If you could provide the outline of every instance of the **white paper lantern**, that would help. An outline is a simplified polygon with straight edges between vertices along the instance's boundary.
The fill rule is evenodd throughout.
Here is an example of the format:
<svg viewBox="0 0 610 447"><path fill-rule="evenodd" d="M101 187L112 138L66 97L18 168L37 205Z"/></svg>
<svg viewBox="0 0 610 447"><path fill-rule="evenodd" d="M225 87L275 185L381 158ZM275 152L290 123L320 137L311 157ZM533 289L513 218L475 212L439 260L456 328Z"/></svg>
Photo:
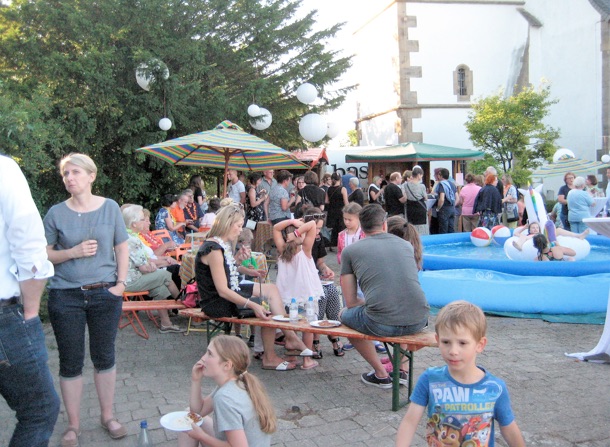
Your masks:
<svg viewBox="0 0 610 447"><path fill-rule="evenodd" d="M255 104L251 104L248 108L247 111L248 115L252 117L256 117L261 115L260 108L259 106Z"/></svg>
<svg viewBox="0 0 610 447"><path fill-rule="evenodd" d="M257 130L264 130L268 128L272 123L272 116L270 112L266 109L261 107L260 110L260 115L256 116L257 120L250 120L250 123L253 128Z"/></svg>
<svg viewBox="0 0 610 447"><path fill-rule="evenodd" d="M152 79L152 75L148 76L147 71L148 68L146 64L140 64L136 70L136 80L139 86L146 91L150 91L150 83Z"/></svg>
<svg viewBox="0 0 610 447"><path fill-rule="evenodd" d="M155 78L152 72L159 72L162 74L162 78L166 81L169 77L169 69L165 63L158 59L150 59L147 63L143 63L138 66L136 70L136 80L139 86L146 91L150 91L150 84Z"/></svg>
<svg viewBox="0 0 610 447"><path fill-rule="evenodd" d="M158 124L161 130L165 131L169 130L172 126L172 124L171 120L165 117L161 119Z"/></svg>
<svg viewBox="0 0 610 447"><path fill-rule="evenodd" d="M553 156L553 162L556 163L561 160L569 159L571 158L575 158L575 154L569 149L565 148L560 148L562 149L557 150Z"/></svg>
<svg viewBox="0 0 610 447"><path fill-rule="evenodd" d="M327 136L332 139L338 136L340 132L339 126L337 123L333 122L329 122L327 128Z"/></svg>
<svg viewBox="0 0 610 447"><path fill-rule="evenodd" d="M605 154L601 157L601 161L604 163L610 163L610 155L606 154Z"/></svg>
<svg viewBox="0 0 610 447"><path fill-rule="evenodd" d="M318 93L314 85L308 83L304 83L297 88L296 94L299 101L305 104L310 104L314 102L317 98Z"/></svg>
<svg viewBox="0 0 610 447"><path fill-rule="evenodd" d="M304 116L301 120L299 124L299 131L301 136L306 140L312 142L316 142L322 140L326 134L328 126L325 118L318 114L309 114Z"/></svg>

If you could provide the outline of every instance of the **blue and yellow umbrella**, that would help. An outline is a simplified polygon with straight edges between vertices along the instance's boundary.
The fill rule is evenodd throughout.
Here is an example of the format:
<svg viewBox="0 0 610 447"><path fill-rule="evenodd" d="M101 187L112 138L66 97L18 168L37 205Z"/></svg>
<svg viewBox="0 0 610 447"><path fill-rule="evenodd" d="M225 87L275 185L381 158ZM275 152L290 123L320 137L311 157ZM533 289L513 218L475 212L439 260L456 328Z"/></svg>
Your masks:
<svg viewBox="0 0 610 447"><path fill-rule="evenodd" d="M291 153L260 138L245 132L241 127L227 120L221 123L211 130L188 135L156 144L143 147L136 150L158 157L170 164L188 166L203 166L224 169L224 187L226 192L227 174L228 169L244 171L257 171L271 169L308 169L308 166L301 162Z"/></svg>

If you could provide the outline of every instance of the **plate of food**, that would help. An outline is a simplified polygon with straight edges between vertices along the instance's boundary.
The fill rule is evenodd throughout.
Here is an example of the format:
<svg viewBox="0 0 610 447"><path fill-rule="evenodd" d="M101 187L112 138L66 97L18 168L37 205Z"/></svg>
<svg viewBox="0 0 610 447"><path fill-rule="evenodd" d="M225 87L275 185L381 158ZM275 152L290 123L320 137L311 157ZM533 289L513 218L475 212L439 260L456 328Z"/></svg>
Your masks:
<svg viewBox="0 0 610 447"><path fill-rule="evenodd" d="M288 322L290 321L289 317L282 315L274 315L272 318L273 320L283 322Z"/></svg>
<svg viewBox="0 0 610 447"><path fill-rule="evenodd" d="M312 326L322 328L337 327L341 325L341 322L336 320L317 320L315 321L311 321L310 324Z"/></svg>
<svg viewBox="0 0 610 447"><path fill-rule="evenodd" d="M196 413L187 411L175 411L162 416L159 423L165 428L172 431L188 431L192 429L191 423L193 422L200 427L203 421L203 417Z"/></svg>

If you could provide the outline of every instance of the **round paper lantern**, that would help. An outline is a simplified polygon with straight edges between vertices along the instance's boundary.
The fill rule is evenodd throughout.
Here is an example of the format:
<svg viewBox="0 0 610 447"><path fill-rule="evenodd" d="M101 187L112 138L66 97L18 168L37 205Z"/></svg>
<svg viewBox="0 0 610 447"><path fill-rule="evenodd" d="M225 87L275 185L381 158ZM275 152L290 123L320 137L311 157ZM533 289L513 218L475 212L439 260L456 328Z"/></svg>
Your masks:
<svg viewBox="0 0 610 447"><path fill-rule="evenodd" d="M264 130L268 128L272 123L272 116L270 112L266 109L261 107L259 109L260 115L257 116L258 120L250 120L250 123L253 128L257 130Z"/></svg>
<svg viewBox="0 0 610 447"><path fill-rule="evenodd" d="M553 162L555 163L561 160L566 160L571 158L575 158L575 154L569 149L565 148L560 148L562 149L557 150L553 156Z"/></svg>
<svg viewBox="0 0 610 447"><path fill-rule="evenodd" d="M153 77L148 75L147 72L148 66L145 64L140 64L136 70L136 80L139 86L146 91L150 91L150 83Z"/></svg>
<svg viewBox="0 0 610 447"><path fill-rule="evenodd" d="M606 154L605 154L601 157L601 161L604 163L610 163L610 155Z"/></svg>
<svg viewBox="0 0 610 447"><path fill-rule="evenodd" d="M491 231L493 239L493 242L503 247L507 239L511 237L511 233L509 228L503 225L498 225L493 227Z"/></svg>
<svg viewBox="0 0 610 447"><path fill-rule="evenodd" d="M162 78L166 81L169 77L169 70L166 64L162 61L158 59L150 59L147 63L143 63L138 66L136 70L136 80L139 86L146 91L150 91L150 84L155 78L154 73L160 73Z"/></svg>
<svg viewBox="0 0 610 447"><path fill-rule="evenodd" d="M169 130L172 126L172 124L171 120L166 117L165 117L161 119L158 124L161 129L161 130L165 131Z"/></svg>
<svg viewBox="0 0 610 447"><path fill-rule="evenodd" d="M322 140L325 136L327 132L327 123L324 117L318 114L309 114L304 116L301 120L299 124L299 131L301 136L306 140L312 142L316 142Z"/></svg>
<svg viewBox="0 0 610 447"><path fill-rule="evenodd" d="M477 247L485 247L491 244L492 239L492 235L490 230L485 227L478 227L473 230L470 237L473 244Z"/></svg>
<svg viewBox="0 0 610 447"><path fill-rule="evenodd" d="M338 136L340 131L339 126L337 123L333 122L329 122L327 126L327 136L332 139Z"/></svg>
<svg viewBox="0 0 610 447"><path fill-rule="evenodd" d="M299 101L305 104L310 104L314 102L317 98L318 93L314 85L308 83L304 83L297 88L296 94Z"/></svg>
<svg viewBox="0 0 610 447"><path fill-rule="evenodd" d="M251 104L248 108L247 111L248 115L252 117L256 117L261 115L260 108L259 106L255 104Z"/></svg>

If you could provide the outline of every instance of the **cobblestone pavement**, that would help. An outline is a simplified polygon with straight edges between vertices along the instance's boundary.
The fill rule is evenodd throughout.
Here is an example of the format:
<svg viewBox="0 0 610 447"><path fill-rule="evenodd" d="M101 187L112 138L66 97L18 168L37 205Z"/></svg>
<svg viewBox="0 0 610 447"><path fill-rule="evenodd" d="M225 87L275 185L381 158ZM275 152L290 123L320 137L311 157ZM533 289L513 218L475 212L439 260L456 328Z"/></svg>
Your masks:
<svg viewBox="0 0 610 447"><path fill-rule="evenodd" d="M564 356L565 352L587 351L597 345L603 326L548 323L536 320L489 317L488 346L477 362L505 380L509 388L517 422L521 428L528 446L579 447L610 447L610 366L578 362ZM266 385L276 408L280 423L273 440L274 446L393 446L397 428L406 410L391 412L391 391L367 386L360 382L358 374L370 370L355 350L349 352L342 358L334 357L330 343L323 338L324 357L317 369L306 371L275 372L262 370L257 359L250 368ZM129 327L120 332L117 341L118 382L116 392L116 417L127 426L130 436L120 441L111 441L99 425L99 408L92 378L92 366L87 358L85 369L85 389L82 409L81 446L132 446L141 420L147 419L157 446L176 446L176 434L160 428L159 417L167 412L184 409L188 404L190 369L206 349L205 334L159 334L148 320L149 340L140 339ZM15 423L13 413L0 398L0 446L7 446ZM428 366L443 364L437 349L425 349L415 354L415 371L417 376ZM56 378L58 370L57 348L51 328L46 326L51 370ZM50 446L57 446L68 421L62 408ZM423 445L424 428L421 424L414 445ZM214 385L204 381L204 392L210 392ZM500 437L496 445L506 446ZM181 325L186 321L176 319Z"/></svg>

